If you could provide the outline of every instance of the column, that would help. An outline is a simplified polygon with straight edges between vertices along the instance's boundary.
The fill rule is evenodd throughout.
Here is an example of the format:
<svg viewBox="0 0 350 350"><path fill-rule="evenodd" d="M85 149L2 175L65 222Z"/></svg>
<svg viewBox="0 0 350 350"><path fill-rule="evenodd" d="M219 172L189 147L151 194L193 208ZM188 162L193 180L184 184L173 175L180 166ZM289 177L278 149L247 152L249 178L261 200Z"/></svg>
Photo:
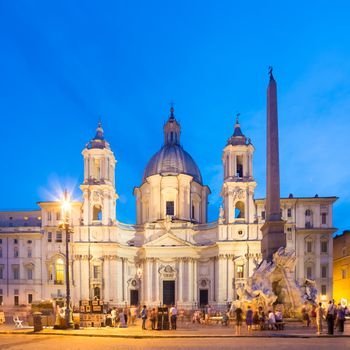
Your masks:
<svg viewBox="0 0 350 350"><path fill-rule="evenodd" d="M155 276L155 285L156 295L155 299L158 305L160 302L160 284L159 267L159 259L155 259L155 272L154 270Z"/></svg>
<svg viewBox="0 0 350 350"><path fill-rule="evenodd" d="M115 292L115 302L121 304L123 300L123 273L123 268L122 259L119 257L115 257L115 260L112 260L113 267L112 270L112 274L116 275L116 280L114 284Z"/></svg>
<svg viewBox="0 0 350 350"><path fill-rule="evenodd" d="M110 287L109 283L110 283L109 271L110 265L110 261L106 255L103 260L103 297L106 302L108 302L110 299Z"/></svg>
<svg viewBox="0 0 350 350"><path fill-rule="evenodd" d="M89 282L89 257L87 256L82 256L81 265L81 272L80 270L81 276L81 298L84 299L89 299L89 289L90 291Z"/></svg>
<svg viewBox="0 0 350 350"><path fill-rule="evenodd" d="M128 266L128 260L127 258L123 258L123 294L123 302L128 301L129 296L128 295L128 287L127 283L128 279L128 274L127 270Z"/></svg>
<svg viewBox="0 0 350 350"><path fill-rule="evenodd" d="M192 258L189 258L188 261L188 297L188 301L192 303L193 301L193 265Z"/></svg>
<svg viewBox="0 0 350 350"><path fill-rule="evenodd" d="M178 282L178 300L181 304L183 301L183 258L179 258L179 265Z"/></svg>
<svg viewBox="0 0 350 350"><path fill-rule="evenodd" d="M197 274L198 266L198 261L196 258L193 262L194 277L193 282L193 300L196 302L198 302L198 278Z"/></svg>
<svg viewBox="0 0 350 350"><path fill-rule="evenodd" d="M215 301L215 257L214 257L210 259L211 264L210 265L210 290L209 301Z"/></svg>
<svg viewBox="0 0 350 350"><path fill-rule="evenodd" d="M147 294L147 298L149 304L152 300L152 259L147 259Z"/></svg>

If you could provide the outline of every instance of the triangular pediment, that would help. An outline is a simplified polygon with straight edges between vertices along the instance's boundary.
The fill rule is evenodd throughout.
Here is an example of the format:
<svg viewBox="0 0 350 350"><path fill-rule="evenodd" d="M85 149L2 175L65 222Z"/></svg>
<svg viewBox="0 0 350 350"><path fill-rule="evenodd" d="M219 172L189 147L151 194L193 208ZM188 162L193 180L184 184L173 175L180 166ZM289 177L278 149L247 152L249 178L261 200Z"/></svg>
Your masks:
<svg viewBox="0 0 350 350"><path fill-rule="evenodd" d="M193 246L192 244L180 238L169 232L168 232L151 241L147 242L144 246L149 247L166 247L183 246L181 247L188 246Z"/></svg>

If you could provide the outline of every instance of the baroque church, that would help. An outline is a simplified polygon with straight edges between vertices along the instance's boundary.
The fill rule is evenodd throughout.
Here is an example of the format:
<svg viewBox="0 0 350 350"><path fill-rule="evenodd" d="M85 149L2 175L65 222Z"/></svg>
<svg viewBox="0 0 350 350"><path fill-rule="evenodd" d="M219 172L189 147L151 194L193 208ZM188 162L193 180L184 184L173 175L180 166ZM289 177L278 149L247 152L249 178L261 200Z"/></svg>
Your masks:
<svg viewBox="0 0 350 350"><path fill-rule="evenodd" d="M194 308L201 305L210 304L219 308L237 299L237 287L248 279L261 259L261 228L265 221L265 199L254 199L256 183L253 172L254 145L244 134L237 119L232 135L228 139L222 153L223 178L221 195L223 204L215 222L207 222L209 188L203 181L200 170L194 160L181 144L181 127L171 107L169 118L164 126L164 144L146 165L140 186L134 188L137 224L123 224L117 220L116 213L117 190L115 186L116 159L99 123L94 139L87 143L82 153L84 162L84 179L81 185L82 202L72 202L71 223L73 230L71 237L69 262L72 305L78 305L80 300L98 298L111 305L138 304L142 303L152 306L175 303L181 308ZM62 217L60 202L38 202L40 210L0 212L0 305L11 307L30 304L34 301L59 299L65 296L65 232L58 227ZM332 298L332 261L333 241L332 206L337 197L295 197L291 195L287 198L281 198L281 214L285 224L287 247L295 250L297 259L294 278L302 285L307 278L315 280L319 293L326 299Z"/></svg>

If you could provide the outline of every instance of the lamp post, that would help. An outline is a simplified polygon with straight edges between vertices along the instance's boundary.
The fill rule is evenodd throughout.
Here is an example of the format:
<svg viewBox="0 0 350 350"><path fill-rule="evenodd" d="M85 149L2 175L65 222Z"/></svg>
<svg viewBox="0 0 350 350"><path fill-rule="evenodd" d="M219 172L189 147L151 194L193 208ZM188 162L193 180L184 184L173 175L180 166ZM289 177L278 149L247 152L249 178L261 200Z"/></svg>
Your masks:
<svg viewBox="0 0 350 350"><path fill-rule="evenodd" d="M62 202L62 207L63 221L60 225L60 228L64 230L66 235L66 293L66 307L65 314L66 328L73 328L72 313L70 307L70 285L69 262L69 241L70 233L72 233L72 229L70 227L70 217L71 205L69 195L66 189L64 192L64 198Z"/></svg>

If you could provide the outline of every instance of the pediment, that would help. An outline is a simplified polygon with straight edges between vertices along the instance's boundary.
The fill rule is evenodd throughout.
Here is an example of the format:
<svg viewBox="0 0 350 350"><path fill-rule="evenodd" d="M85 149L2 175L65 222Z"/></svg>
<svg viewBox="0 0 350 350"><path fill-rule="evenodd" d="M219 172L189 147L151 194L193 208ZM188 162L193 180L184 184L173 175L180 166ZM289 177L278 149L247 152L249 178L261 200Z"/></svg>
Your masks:
<svg viewBox="0 0 350 350"><path fill-rule="evenodd" d="M181 247L188 246L192 246L192 244L178 237L173 234L168 232L153 240L146 243L144 246L149 247L166 247L183 246Z"/></svg>

